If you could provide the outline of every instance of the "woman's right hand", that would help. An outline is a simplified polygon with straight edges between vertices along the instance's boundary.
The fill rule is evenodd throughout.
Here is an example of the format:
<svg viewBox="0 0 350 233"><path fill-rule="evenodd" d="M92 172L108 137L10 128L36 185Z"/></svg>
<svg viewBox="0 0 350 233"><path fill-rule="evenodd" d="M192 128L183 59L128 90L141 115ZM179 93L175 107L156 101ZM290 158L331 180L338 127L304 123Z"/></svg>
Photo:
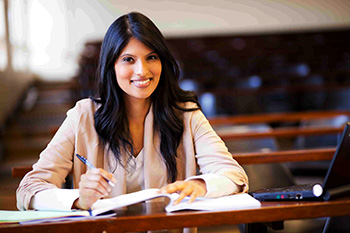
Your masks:
<svg viewBox="0 0 350 233"><path fill-rule="evenodd" d="M108 196L111 191L112 191L111 187L108 183L108 181L115 183L116 181L112 174L107 172L102 169L89 169L86 173L82 175L79 184L79 197L73 204L72 208L83 209L85 210L90 209L93 204L94 203L101 198Z"/></svg>

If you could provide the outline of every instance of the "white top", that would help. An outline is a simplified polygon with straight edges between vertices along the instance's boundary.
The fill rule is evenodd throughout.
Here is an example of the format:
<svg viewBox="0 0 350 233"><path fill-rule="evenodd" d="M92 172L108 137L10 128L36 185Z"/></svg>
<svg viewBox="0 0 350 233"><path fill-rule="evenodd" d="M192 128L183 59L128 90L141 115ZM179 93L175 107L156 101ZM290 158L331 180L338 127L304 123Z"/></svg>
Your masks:
<svg viewBox="0 0 350 233"><path fill-rule="evenodd" d="M142 190L145 188L144 182L144 178L143 174L144 170L143 162L144 158L144 150L142 149L138 155L137 157L132 156L131 159L127 165L127 169L126 182L127 186L125 187L127 188L126 193L130 193Z"/></svg>

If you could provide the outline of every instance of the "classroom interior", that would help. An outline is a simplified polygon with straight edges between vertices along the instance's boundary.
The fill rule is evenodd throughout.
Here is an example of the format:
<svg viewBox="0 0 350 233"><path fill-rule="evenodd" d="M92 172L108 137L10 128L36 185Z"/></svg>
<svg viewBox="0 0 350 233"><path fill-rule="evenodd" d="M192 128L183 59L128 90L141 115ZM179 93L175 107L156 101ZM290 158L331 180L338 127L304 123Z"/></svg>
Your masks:
<svg viewBox="0 0 350 233"><path fill-rule="evenodd" d="M15 192L22 175L13 176L12 169L20 166L31 167L65 118L67 111L72 108L77 100L93 96L96 70L103 36L109 25L119 16L131 11L138 11L150 17L163 33L170 49L177 61L181 70L180 85L183 89L196 92L203 111L218 134L222 137L233 156L248 153L268 153L288 151L323 150L336 147L344 126L350 119L350 3L346 0L334 0L304 1L300 0L284 1L259 0L255 1L234 0L202 1L167 1L139 0L125 3L115 0L71 1L17 0L0 0L0 202L0 210L16 210ZM268 187L276 187L313 182L322 182L329 165L329 159L316 161L306 161L275 163L248 164L243 165L249 176L251 190ZM284 230L268 230L272 232L323 232L326 218L318 219L287 221ZM204 227L198 232L241 232L241 226ZM347 232L350 228L346 219L339 219L328 232Z"/></svg>

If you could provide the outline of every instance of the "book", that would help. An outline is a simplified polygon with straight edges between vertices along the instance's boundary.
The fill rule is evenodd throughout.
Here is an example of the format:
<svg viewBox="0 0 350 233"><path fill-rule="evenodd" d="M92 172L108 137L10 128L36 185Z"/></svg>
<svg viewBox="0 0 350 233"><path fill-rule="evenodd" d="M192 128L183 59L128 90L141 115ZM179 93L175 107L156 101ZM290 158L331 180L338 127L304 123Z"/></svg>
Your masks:
<svg viewBox="0 0 350 233"><path fill-rule="evenodd" d="M119 209L131 205L158 198L167 198L169 201L165 208L166 212L172 212L182 210L194 210L217 211L243 209L260 207L260 202L256 199L246 193L232 195L215 198L208 198L198 197L192 203L188 203L190 198L186 197L179 203L176 205L172 204L179 196L179 194L175 193L170 194L158 193L159 189L153 188L155 189L147 189L132 193L118 196L113 198L105 199L101 199L94 203L89 211L78 210L66 211L58 211L54 210L48 211L31 211L0 211L0 223L8 223L19 222L22 224L31 224L40 222L57 221L64 221L90 218L93 217L109 217L114 215L113 210Z"/></svg>
<svg viewBox="0 0 350 233"><path fill-rule="evenodd" d="M215 198L207 198L199 197L195 199L193 203L188 203L190 197L185 197L181 202L176 205L172 203L179 197L179 193L166 194L162 193L158 193L159 189L155 188L153 189L147 189L132 193L128 194L121 195L113 198L107 199L101 199L94 203L92 207L91 214L92 216L96 216L107 212L116 209L142 202L157 198L163 197L169 199L169 202L164 209L168 212L172 212L182 210L201 210L214 211L229 210L240 209L253 208L260 207L260 202L256 199L246 193L232 195Z"/></svg>
<svg viewBox="0 0 350 233"><path fill-rule="evenodd" d="M89 217L90 215L89 211L82 211L78 210L68 211L54 211L56 210L48 211L39 211L31 210L23 211L1 210L0 211L0 224L9 223L28 222L26 221L42 220L47 219L45 220L62 219L70 217L68 218L81 217Z"/></svg>

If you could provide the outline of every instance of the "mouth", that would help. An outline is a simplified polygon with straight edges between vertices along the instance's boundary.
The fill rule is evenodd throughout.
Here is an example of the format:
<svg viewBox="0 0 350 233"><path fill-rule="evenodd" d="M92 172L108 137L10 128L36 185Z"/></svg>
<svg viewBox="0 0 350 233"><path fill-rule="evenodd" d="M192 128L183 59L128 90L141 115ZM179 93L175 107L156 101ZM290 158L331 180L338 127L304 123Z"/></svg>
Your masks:
<svg viewBox="0 0 350 233"><path fill-rule="evenodd" d="M143 86L149 84L149 82L153 79L151 78L147 78L149 79L137 80L131 80L130 82L134 84L139 86Z"/></svg>

